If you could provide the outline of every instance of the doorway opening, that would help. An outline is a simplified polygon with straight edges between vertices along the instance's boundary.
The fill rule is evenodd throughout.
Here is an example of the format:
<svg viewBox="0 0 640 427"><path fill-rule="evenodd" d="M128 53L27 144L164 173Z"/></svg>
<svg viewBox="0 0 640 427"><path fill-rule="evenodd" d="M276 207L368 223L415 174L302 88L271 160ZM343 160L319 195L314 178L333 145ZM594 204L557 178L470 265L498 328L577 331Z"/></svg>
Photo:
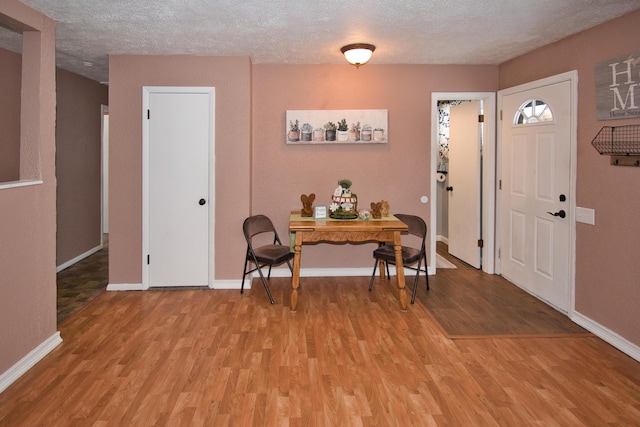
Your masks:
<svg viewBox="0 0 640 427"><path fill-rule="evenodd" d="M483 100L439 101L439 138L440 154L438 162L437 185L438 214L436 235L438 241L446 244L447 252L474 268L479 269L482 264L482 152L484 136ZM441 260L436 253L437 261Z"/></svg>
<svg viewBox="0 0 640 427"><path fill-rule="evenodd" d="M451 165L442 161L440 127L441 116L438 106L445 102L474 101L482 104L483 123L481 127L482 135L482 157L478 151L478 161L477 170L480 180L475 196L479 202L476 221L479 236L477 244L481 245L480 249L482 258L482 270L487 273L494 274L495 252L495 176L496 169L495 154L495 93L473 93L449 92L449 93L432 93L432 133L431 156L431 171L435 175L431 181L430 259L429 274L436 274L436 241L443 238L442 234L437 233L443 229L442 209L445 203L443 192L447 193L446 188L452 186L446 184L448 177L443 171L447 172ZM460 178L464 179L464 174L460 174Z"/></svg>

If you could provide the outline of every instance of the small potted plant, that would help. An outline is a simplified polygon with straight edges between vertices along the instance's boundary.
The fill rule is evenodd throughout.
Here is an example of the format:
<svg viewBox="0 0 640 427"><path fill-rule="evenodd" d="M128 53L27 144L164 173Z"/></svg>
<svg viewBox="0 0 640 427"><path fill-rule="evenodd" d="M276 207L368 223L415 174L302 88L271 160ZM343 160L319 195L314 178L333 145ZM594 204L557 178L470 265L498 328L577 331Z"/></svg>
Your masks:
<svg viewBox="0 0 640 427"><path fill-rule="evenodd" d="M301 128L301 140L304 141L311 141L312 139L312 132L313 128L311 124L307 123L304 123Z"/></svg>
<svg viewBox="0 0 640 427"><path fill-rule="evenodd" d="M352 125L351 129L349 131L349 140L354 141L359 141L360 139L360 122L356 122L358 123Z"/></svg>
<svg viewBox="0 0 640 427"><path fill-rule="evenodd" d="M324 141L324 135L325 131L323 128L319 127L313 130L313 141L318 141L316 142Z"/></svg>
<svg viewBox="0 0 640 427"><path fill-rule="evenodd" d="M384 136L384 129L380 128L375 128L373 131L373 139L376 141L383 141L385 137Z"/></svg>
<svg viewBox="0 0 640 427"><path fill-rule="evenodd" d="M343 118L339 123L338 121L337 136L337 140L343 142L347 141L348 139L348 126L347 122L345 118Z"/></svg>
<svg viewBox="0 0 640 427"><path fill-rule="evenodd" d="M300 139L299 121L295 119L295 124L294 122L290 120L290 129L288 133L288 140L294 142L299 141Z"/></svg>
<svg viewBox="0 0 640 427"><path fill-rule="evenodd" d="M361 136L361 140L364 141L371 141L372 139L372 129L370 125L366 124L362 126Z"/></svg>
<svg viewBox="0 0 640 427"><path fill-rule="evenodd" d="M326 141L335 141L336 139L336 131L337 127L335 123L331 122L327 122L324 126L326 133L325 137Z"/></svg>

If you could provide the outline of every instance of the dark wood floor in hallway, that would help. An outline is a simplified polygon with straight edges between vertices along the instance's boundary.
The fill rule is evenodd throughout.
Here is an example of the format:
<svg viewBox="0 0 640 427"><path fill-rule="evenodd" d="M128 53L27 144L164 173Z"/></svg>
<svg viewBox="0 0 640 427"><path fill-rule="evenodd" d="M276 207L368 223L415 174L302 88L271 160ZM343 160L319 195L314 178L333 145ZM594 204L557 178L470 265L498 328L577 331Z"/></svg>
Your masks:
<svg viewBox="0 0 640 427"><path fill-rule="evenodd" d="M431 292L419 288L416 303L405 312L399 311L394 279L377 282L369 293L367 277L303 278L297 313L289 311L290 279L272 278L275 305L271 305L259 281L254 279L253 288L242 295L236 290L153 290L142 292L103 292L59 325L63 343L0 395L0 426L214 425L377 426L574 426L637 425L640 418L640 364L592 335L579 333L482 336L451 340L427 308L428 299L447 284L445 274L431 281Z"/></svg>
<svg viewBox="0 0 640 427"><path fill-rule="evenodd" d="M61 323L74 313L79 310L91 300L106 290L108 282L108 245L105 239L105 243L102 249L86 258L61 271L57 275L57 324Z"/></svg>

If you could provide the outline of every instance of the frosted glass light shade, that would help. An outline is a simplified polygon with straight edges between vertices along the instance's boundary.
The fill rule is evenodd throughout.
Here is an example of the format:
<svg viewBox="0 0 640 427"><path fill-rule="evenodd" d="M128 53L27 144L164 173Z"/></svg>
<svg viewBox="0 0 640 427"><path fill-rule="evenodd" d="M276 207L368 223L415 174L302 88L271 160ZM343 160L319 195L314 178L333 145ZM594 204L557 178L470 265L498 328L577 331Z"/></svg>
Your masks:
<svg viewBox="0 0 640 427"><path fill-rule="evenodd" d="M368 62L371 57L374 50L375 50L375 46L370 44L360 43L352 44L342 47L341 50L345 57L348 62L358 67Z"/></svg>

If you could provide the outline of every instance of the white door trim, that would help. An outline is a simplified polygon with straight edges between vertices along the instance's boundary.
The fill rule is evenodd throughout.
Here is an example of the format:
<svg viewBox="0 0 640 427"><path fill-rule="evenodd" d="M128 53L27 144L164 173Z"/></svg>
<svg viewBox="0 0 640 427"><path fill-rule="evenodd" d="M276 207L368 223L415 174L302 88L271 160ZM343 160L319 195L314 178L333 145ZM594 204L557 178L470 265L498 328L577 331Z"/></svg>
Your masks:
<svg viewBox="0 0 640 427"><path fill-rule="evenodd" d="M108 105L101 104L101 241L101 248L104 244L103 240L104 234L109 232L109 228L108 213L109 209L108 202L109 198L108 187L109 168L108 170L109 160L109 110Z"/></svg>
<svg viewBox="0 0 640 427"><path fill-rule="evenodd" d="M570 191L572 195L569 201L570 216L569 233L569 242L570 246L569 253L569 305L567 314L570 319L572 317L575 305L575 260L576 244L575 237L576 225L575 218L576 196L577 156L577 119L578 75L577 70L571 71L498 91L498 112L502 111L503 100L504 96L566 81L570 82L571 91L570 138ZM502 126L497 126L496 165L496 175L500 180L502 176L501 164L502 160ZM498 190L496 201L496 224L500 224L501 195ZM501 273L500 259L496 257L495 270L497 274ZM500 241L502 230L496 226L496 242Z"/></svg>
<svg viewBox="0 0 640 427"><path fill-rule="evenodd" d="M210 102L210 111L215 112L215 87L166 87L144 86L143 91L142 120L143 124L142 153L142 269L142 290L149 290L149 266L147 262L147 255L149 251L149 156L149 120L146 120L146 113L149 108L149 101L151 93L193 93L208 94ZM209 210L209 218L208 222L209 234L208 246L210 255L208 269L208 287L213 289L215 269L215 174L213 168L215 164L215 114L212 113L209 140L209 192L208 196Z"/></svg>
<svg viewBox="0 0 640 427"><path fill-rule="evenodd" d="M484 244L482 270L490 274L494 274L495 252L495 217L496 159L495 143L496 139L496 94L492 92L433 92L431 98L431 110L432 114L431 125L431 171L430 184L431 204L429 232L430 247L428 274L436 274L436 256L437 184L436 178L439 147L438 132L439 115L438 110L438 101L451 100L484 100L484 110L486 130L486 140L483 147L483 166L482 229Z"/></svg>

